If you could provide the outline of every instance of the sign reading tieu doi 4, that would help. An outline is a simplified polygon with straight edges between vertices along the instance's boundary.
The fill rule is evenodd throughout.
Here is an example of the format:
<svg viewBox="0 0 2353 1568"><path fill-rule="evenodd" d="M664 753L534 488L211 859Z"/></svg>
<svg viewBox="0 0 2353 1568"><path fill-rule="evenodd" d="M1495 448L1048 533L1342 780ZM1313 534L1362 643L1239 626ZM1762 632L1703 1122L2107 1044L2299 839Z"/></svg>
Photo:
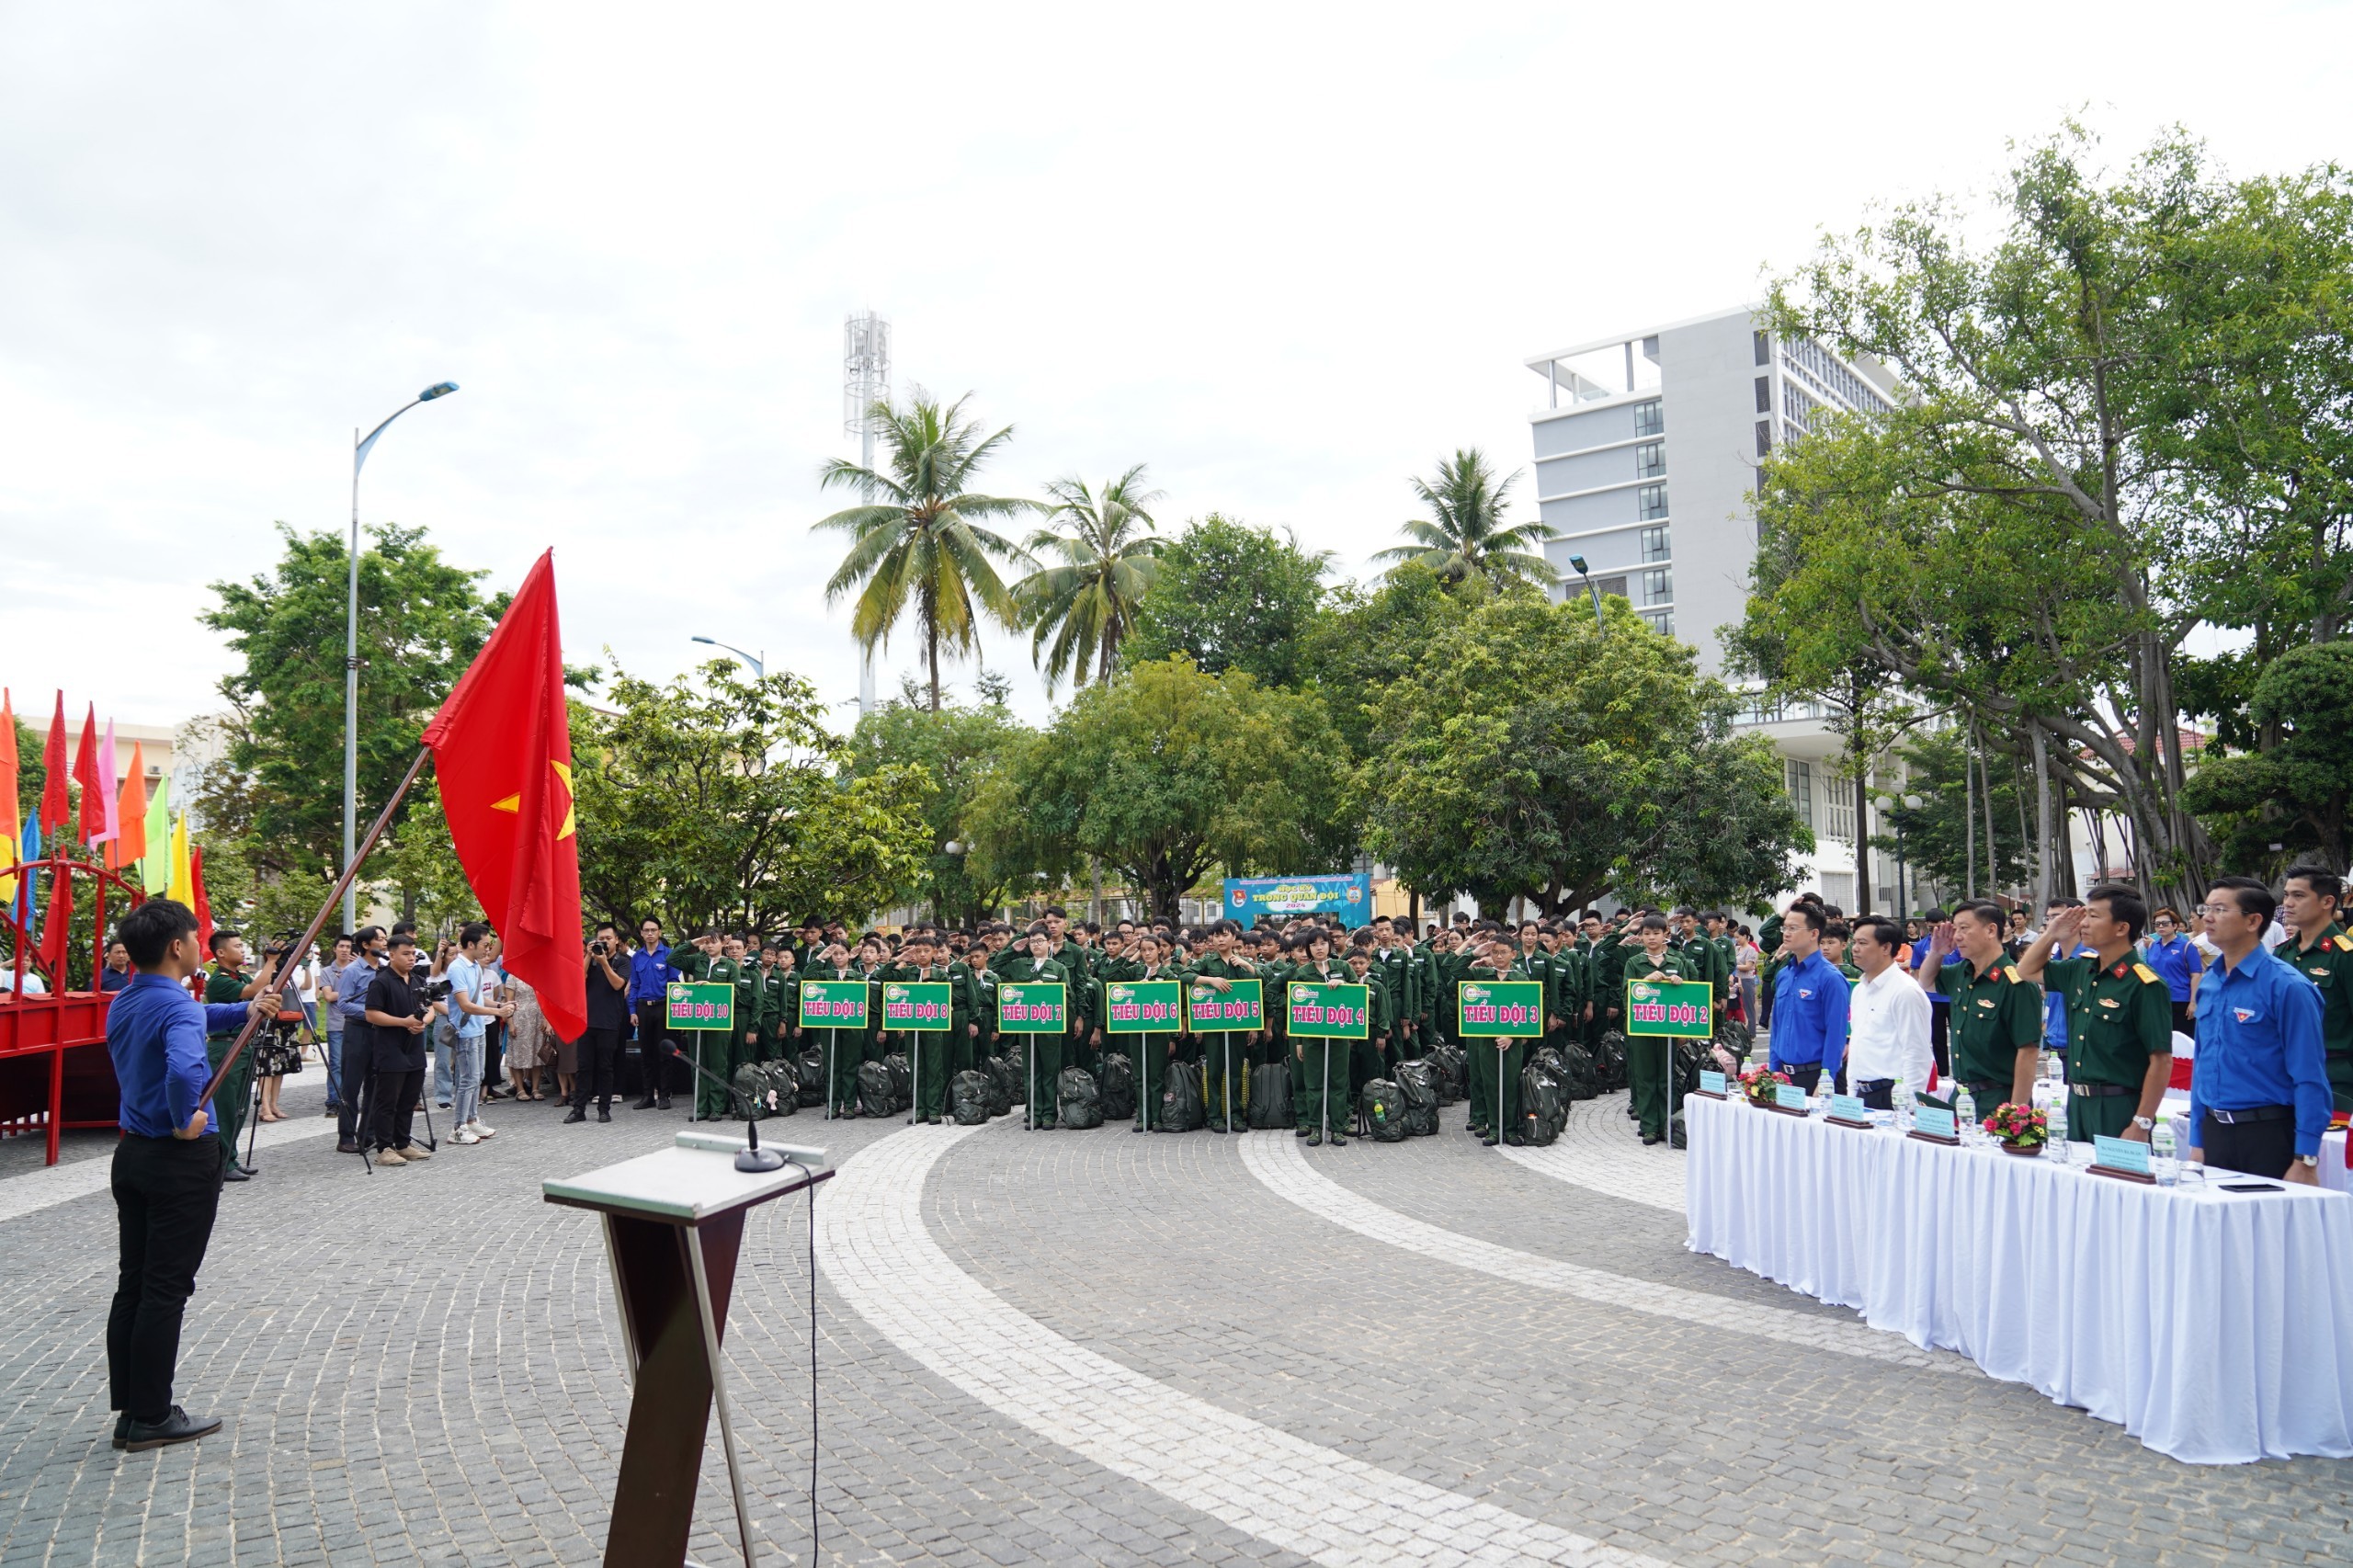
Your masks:
<svg viewBox="0 0 2353 1568"><path fill-rule="evenodd" d="M1001 1033L1062 1033L1067 1027L1067 986L1057 983L1000 983L997 988L998 1027Z"/></svg>
<svg viewBox="0 0 2353 1568"><path fill-rule="evenodd" d="M733 986L724 983L673 983L666 985L666 1024L673 1028L724 1030L733 1028Z"/></svg>
<svg viewBox="0 0 2353 1568"><path fill-rule="evenodd" d="M803 1028L862 1028L867 1025L870 987L865 981L827 981L803 980L800 993L801 1005L800 1020Z"/></svg>
<svg viewBox="0 0 2353 1568"><path fill-rule="evenodd" d="M1188 1027L1194 1032L1230 1032L1255 1031L1265 1027L1263 981L1236 979L1229 982L1230 990L1222 990L1197 982L1187 987Z"/></svg>
<svg viewBox="0 0 2353 1568"><path fill-rule="evenodd" d="M1109 983L1105 989L1105 1033L1122 1034L1179 1031L1184 1028L1185 1012L1184 982L1171 981Z"/></svg>
<svg viewBox="0 0 2353 1568"><path fill-rule="evenodd" d="M952 1028L953 989L949 983L892 982L882 986L883 999L882 1025L885 1029L917 1031L946 1031Z"/></svg>
<svg viewBox="0 0 2353 1568"><path fill-rule="evenodd" d="M1626 1032L1631 1036L1711 1037L1713 1032L1713 988L1705 982L1653 982L1629 981L1626 985Z"/></svg>
<svg viewBox="0 0 2353 1568"><path fill-rule="evenodd" d="M1459 1031L1466 1038L1533 1038L1544 1034L1544 985L1535 981L1465 982L1458 984Z"/></svg>
<svg viewBox="0 0 2353 1568"><path fill-rule="evenodd" d="M1288 987L1289 1030L1292 1036L1355 1040L1370 1038L1370 989L1366 985L1341 983L1308 983L1293 982Z"/></svg>

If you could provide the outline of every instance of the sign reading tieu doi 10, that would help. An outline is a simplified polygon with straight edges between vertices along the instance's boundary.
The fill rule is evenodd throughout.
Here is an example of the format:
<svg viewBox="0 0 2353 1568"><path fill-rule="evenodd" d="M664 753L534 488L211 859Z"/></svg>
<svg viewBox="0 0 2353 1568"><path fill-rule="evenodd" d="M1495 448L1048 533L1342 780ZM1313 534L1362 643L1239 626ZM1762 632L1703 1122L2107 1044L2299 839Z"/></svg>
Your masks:
<svg viewBox="0 0 2353 1568"><path fill-rule="evenodd" d="M1104 1029L1107 1035L1179 1031L1183 1028L1185 1009L1183 981L1112 982L1106 984Z"/></svg>
<svg viewBox="0 0 2353 1568"><path fill-rule="evenodd" d="M725 1030L733 1028L733 986L726 983L670 983L666 988L666 1024L673 1028Z"/></svg>
<svg viewBox="0 0 2353 1568"><path fill-rule="evenodd" d="M1224 879L1224 915L1245 926L1254 926L1261 915L1322 915L1336 917L1345 927L1367 926L1372 915L1371 877L1354 873L1282 878Z"/></svg>
<svg viewBox="0 0 2353 1568"><path fill-rule="evenodd" d="M1288 986L1289 1030L1292 1036L1357 1040L1366 1040L1370 1037L1369 986L1342 983L1306 983L1293 982Z"/></svg>
<svg viewBox="0 0 2353 1568"><path fill-rule="evenodd" d="M1263 981L1234 979L1228 982L1230 989L1222 991L1197 981L1187 987L1188 1028L1196 1032L1228 1032L1253 1031L1265 1028Z"/></svg>
<svg viewBox="0 0 2353 1568"><path fill-rule="evenodd" d="M1711 1037L1713 1032L1712 1014L1713 994L1711 985L1704 982L1659 982L1628 981L1626 986L1626 1033L1631 1036Z"/></svg>
<svg viewBox="0 0 2353 1568"><path fill-rule="evenodd" d="M1459 1034L1467 1038L1534 1038L1544 1034L1544 984L1538 981L1464 982L1458 983Z"/></svg>
<svg viewBox="0 0 2353 1568"><path fill-rule="evenodd" d="M953 986L948 983L892 982L883 984L882 1027L888 1030L944 1031L952 1028Z"/></svg>
<svg viewBox="0 0 2353 1568"><path fill-rule="evenodd" d="M800 1019L802 1028L863 1028L868 1022L869 985L865 981L802 981L800 992Z"/></svg>
<svg viewBox="0 0 2353 1568"><path fill-rule="evenodd" d="M1067 986L1058 983L1000 983L996 988L999 1033L1060 1033L1065 1031L1067 1021Z"/></svg>

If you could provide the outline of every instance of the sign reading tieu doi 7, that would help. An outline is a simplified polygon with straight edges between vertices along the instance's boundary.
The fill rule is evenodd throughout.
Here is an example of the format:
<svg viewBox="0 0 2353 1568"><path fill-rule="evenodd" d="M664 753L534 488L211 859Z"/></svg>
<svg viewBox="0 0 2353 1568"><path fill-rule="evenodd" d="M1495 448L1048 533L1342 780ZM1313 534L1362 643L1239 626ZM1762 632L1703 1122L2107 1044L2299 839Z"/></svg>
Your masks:
<svg viewBox="0 0 2353 1568"><path fill-rule="evenodd" d="M733 1028L733 986L724 983L671 983L665 987L666 1024L673 1028L689 1030L696 1029L725 1030Z"/></svg>
<svg viewBox="0 0 2353 1568"><path fill-rule="evenodd" d="M996 989L999 1033L1062 1033L1067 1029L1067 986L1058 983L1000 983Z"/></svg>
<svg viewBox="0 0 2353 1568"><path fill-rule="evenodd" d="M805 980L801 983L800 1020L802 1028L863 1028L868 1021L870 987L866 981L824 981Z"/></svg>
<svg viewBox="0 0 2353 1568"><path fill-rule="evenodd" d="M946 1031L952 1028L953 987L949 983L889 982L882 986L882 1026L886 1030Z"/></svg>
<svg viewBox="0 0 2353 1568"><path fill-rule="evenodd" d="M1184 1026L1185 1007L1183 981L1108 982L1105 988L1105 1015L1103 1026L1106 1035L1181 1031Z"/></svg>
<svg viewBox="0 0 2353 1568"><path fill-rule="evenodd" d="M1293 982L1288 987L1289 1030L1292 1036L1366 1040L1370 1036L1370 989L1367 985L1340 983L1308 983Z"/></svg>
<svg viewBox="0 0 2353 1568"><path fill-rule="evenodd" d="M1544 1033L1544 983L1533 981L1478 982L1465 981L1458 984L1458 1015L1460 1034L1465 1038L1525 1039L1539 1037Z"/></svg>
<svg viewBox="0 0 2353 1568"><path fill-rule="evenodd" d="M1263 981L1236 979L1228 982L1231 989L1222 991L1197 980L1187 988L1188 1019L1190 1031L1206 1033L1252 1031L1265 1028Z"/></svg>
<svg viewBox="0 0 2353 1568"><path fill-rule="evenodd" d="M1631 1036L1665 1036L1708 1038L1713 1034L1713 990L1706 982L1654 982L1629 981L1626 985L1626 1033Z"/></svg>

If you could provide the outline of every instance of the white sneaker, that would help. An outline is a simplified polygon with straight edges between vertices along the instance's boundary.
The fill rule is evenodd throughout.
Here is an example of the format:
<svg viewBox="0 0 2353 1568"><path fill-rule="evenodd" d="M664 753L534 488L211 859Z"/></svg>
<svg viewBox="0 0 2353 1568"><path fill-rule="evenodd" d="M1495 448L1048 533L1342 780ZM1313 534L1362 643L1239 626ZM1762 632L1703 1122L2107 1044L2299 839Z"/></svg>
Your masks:
<svg viewBox="0 0 2353 1568"><path fill-rule="evenodd" d="M494 1130L476 1119L466 1124L466 1129L475 1135L477 1139L485 1140L494 1136Z"/></svg>
<svg viewBox="0 0 2353 1568"><path fill-rule="evenodd" d="M453 1136L453 1142L461 1145L472 1145L480 1143L482 1140L469 1130L461 1128Z"/></svg>

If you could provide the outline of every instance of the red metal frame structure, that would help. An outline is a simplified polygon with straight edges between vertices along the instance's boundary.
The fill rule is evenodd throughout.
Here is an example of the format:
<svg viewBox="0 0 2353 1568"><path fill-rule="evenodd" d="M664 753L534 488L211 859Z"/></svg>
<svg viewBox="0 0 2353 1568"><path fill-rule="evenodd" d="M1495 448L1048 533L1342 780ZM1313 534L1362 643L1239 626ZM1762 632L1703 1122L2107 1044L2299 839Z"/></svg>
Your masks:
<svg viewBox="0 0 2353 1568"><path fill-rule="evenodd" d="M0 905L0 930L10 935L15 957L0 976L0 1130L25 1131L39 1119L46 1125L46 1164L56 1164L63 1130L112 1130L118 1126L119 1093L106 1044L105 1022L112 994L63 989L67 963L51 972L37 953L38 934L17 924L14 898ZM52 894L58 877L88 877L93 914L92 981L103 966L107 937L107 892L119 889L131 908L145 901L143 892L116 871L53 851L49 856L11 868L19 879L48 873ZM40 973L50 989L44 994L25 994L17 988L28 967Z"/></svg>

